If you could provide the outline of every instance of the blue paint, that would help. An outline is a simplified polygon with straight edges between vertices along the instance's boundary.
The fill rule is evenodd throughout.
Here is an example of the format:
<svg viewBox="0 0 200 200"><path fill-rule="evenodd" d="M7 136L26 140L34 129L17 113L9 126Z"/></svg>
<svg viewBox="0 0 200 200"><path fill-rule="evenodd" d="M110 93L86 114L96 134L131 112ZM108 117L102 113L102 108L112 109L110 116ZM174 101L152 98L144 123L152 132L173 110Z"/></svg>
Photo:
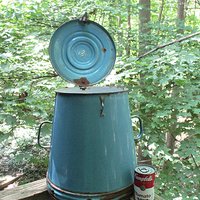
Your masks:
<svg viewBox="0 0 200 200"><path fill-rule="evenodd" d="M114 65L116 57L116 51L114 43L108 32L104 28L98 24L92 21L87 21L87 23L80 22L79 20L73 20L64 24L57 29L54 33L51 39L49 47L49 53L51 62L55 70L64 80L74 82L75 79L79 79L82 77L87 78L91 85L96 83L100 81L108 75L112 69Z"/></svg>
<svg viewBox="0 0 200 200"><path fill-rule="evenodd" d="M122 89L110 88L102 87L99 93L97 88L92 88L88 91L83 91L77 88L63 89L57 92L55 104L55 109L53 125L51 148L48 171L48 179L59 188L76 193L90 193L113 192L129 186L133 183L133 175L136 164L135 147L130 114L127 91ZM59 191L55 190L60 199L74 199L72 198L66 198L66 195ZM101 116L102 108L104 114Z"/></svg>

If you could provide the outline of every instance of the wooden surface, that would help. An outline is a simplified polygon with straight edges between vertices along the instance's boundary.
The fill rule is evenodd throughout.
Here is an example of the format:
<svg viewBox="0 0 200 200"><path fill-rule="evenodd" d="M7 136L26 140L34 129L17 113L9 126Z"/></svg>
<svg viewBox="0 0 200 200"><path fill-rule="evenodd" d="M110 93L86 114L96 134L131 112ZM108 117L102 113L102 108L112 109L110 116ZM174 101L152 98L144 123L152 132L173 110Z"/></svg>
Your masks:
<svg viewBox="0 0 200 200"><path fill-rule="evenodd" d="M46 188L46 179L42 179L37 181L22 185L12 189L7 189L0 192L0 200L50 200L50 198Z"/></svg>
<svg viewBox="0 0 200 200"><path fill-rule="evenodd" d="M4 189L5 188L11 184L15 183L17 180L23 176L23 174L19 174L19 175L14 176L16 177L10 176L6 176L2 179L0 179L0 190Z"/></svg>
<svg viewBox="0 0 200 200"><path fill-rule="evenodd" d="M52 200L47 191L46 183L46 179L42 179L40 180L23 185L17 187L12 189L8 189L1 191L0 192L0 200ZM155 196L155 200L163 200L162 198L156 195Z"/></svg>

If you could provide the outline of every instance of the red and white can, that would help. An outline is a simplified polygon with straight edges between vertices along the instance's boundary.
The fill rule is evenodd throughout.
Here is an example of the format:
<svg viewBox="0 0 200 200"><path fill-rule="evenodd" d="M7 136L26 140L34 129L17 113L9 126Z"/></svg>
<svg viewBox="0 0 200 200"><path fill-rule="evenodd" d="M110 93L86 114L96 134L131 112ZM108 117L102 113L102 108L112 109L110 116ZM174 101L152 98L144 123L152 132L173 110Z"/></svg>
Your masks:
<svg viewBox="0 0 200 200"><path fill-rule="evenodd" d="M154 200L154 191L155 173L155 169L153 166L145 165L140 165L135 168L134 183L135 200Z"/></svg>

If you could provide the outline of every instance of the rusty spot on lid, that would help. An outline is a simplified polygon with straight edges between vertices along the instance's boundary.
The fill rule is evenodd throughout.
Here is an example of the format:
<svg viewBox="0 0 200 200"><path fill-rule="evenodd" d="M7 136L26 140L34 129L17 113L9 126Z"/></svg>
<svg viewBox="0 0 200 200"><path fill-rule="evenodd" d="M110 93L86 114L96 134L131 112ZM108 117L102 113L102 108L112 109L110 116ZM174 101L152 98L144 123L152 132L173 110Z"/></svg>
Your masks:
<svg viewBox="0 0 200 200"><path fill-rule="evenodd" d="M102 48L102 50L104 53L108 50L106 48Z"/></svg>
<svg viewBox="0 0 200 200"><path fill-rule="evenodd" d="M84 90L88 87L90 83L87 79L88 78L82 77L79 79L74 79L74 83L80 87L80 88Z"/></svg>

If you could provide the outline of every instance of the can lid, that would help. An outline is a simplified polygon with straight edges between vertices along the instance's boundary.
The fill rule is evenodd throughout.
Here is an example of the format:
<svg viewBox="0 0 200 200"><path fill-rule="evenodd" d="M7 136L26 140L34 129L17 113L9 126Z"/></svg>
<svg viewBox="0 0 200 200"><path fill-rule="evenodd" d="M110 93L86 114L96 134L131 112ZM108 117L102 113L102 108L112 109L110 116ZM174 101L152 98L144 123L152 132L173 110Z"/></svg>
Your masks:
<svg viewBox="0 0 200 200"><path fill-rule="evenodd" d="M153 166L145 165L140 165L135 168L135 172L142 174L153 174L155 172L155 168Z"/></svg>
<svg viewBox="0 0 200 200"><path fill-rule="evenodd" d="M58 28L54 33L50 41L49 50L50 60L55 70L63 79L77 84L78 85L92 85L100 81L106 77L111 71L114 65L116 57L116 52L115 45L111 37L104 27L94 22L89 20L84 22L79 20L71 20Z"/></svg>

